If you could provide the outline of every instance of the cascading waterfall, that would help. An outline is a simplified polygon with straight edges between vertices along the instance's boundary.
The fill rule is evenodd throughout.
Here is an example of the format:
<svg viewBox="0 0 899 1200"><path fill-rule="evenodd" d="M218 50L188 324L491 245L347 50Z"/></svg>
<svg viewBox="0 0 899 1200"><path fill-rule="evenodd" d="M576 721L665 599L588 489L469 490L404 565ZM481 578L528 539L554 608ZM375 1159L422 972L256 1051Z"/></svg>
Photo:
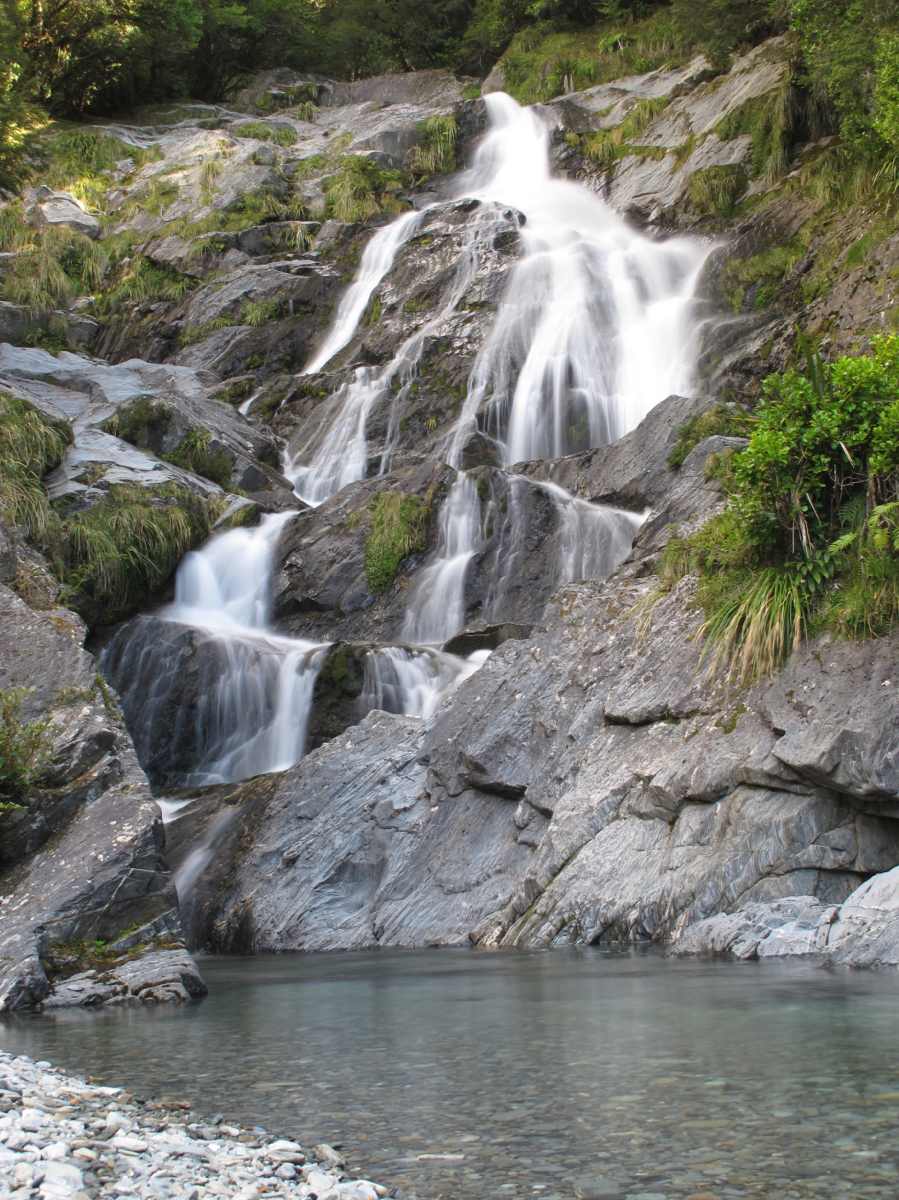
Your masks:
<svg viewBox="0 0 899 1200"><path fill-rule="evenodd" d="M477 243L481 223L476 216L465 233L457 268L436 313L405 340L389 363L383 368L361 367L326 403L326 425L284 465L285 474L293 483L296 494L309 505L317 506L347 485L367 477L369 463L367 429L370 415L376 406L390 396L391 409L386 440L377 472L384 475L389 470L398 430L398 415L416 377L421 358L432 335L456 310L470 286L478 266ZM411 234L390 242L391 263L401 245ZM340 336L353 337L346 321Z"/></svg>
<svg viewBox="0 0 899 1200"><path fill-rule="evenodd" d="M457 686L477 670L489 656L490 651L475 651L465 659L428 648L398 646L377 648L368 652L365 659L363 691L360 697L360 711L365 712L375 709L424 718L430 717L447 691Z"/></svg>
<svg viewBox="0 0 899 1200"><path fill-rule="evenodd" d="M501 622L527 552L528 489L541 488L552 503L558 548L553 578L558 582L605 577L626 557L643 516L581 501L555 485L509 473L503 512L483 508L474 478L461 468L467 443L478 429L492 438L506 467L530 459L556 457L611 442L633 429L657 402L690 386L697 345L692 295L709 247L686 237L655 243L631 228L599 197L578 184L551 177L549 161L550 121L540 109L523 109L506 95L487 96L489 127L469 171L459 176L454 196L480 199L464 230L458 263L433 316L404 341L386 367L358 367L323 405L321 426L284 466L298 496L313 506L375 470L386 474L399 436L399 417L430 338L463 307L498 212L510 207L523 213L520 252L492 327L477 354L460 414L439 452L457 474L439 514L437 549L413 588L400 635L405 644L367 651L359 712L375 707L422 717L431 716L439 699L481 665L488 651L460 659L437 649L466 625L465 586L470 564L492 538L495 567L481 616ZM276 543L290 514L266 517L256 530L231 530L185 558L178 572L175 602L159 615L201 637L208 670L195 701L174 716L173 741L181 721L200 729L203 754L186 783L230 781L287 767L301 758L316 679L328 647L279 635L269 626L269 601ZM304 372L317 373L351 342L375 292L426 218L426 210L405 213L373 235L326 338ZM149 729L172 720L171 699L152 648L136 636L119 654L111 672L127 706L131 694ZM380 405L387 405L386 437L377 464L371 464L367 436L369 418ZM255 395L240 407L250 412Z"/></svg>
<svg viewBox="0 0 899 1200"><path fill-rule="evenodd" d="M557 484L539 481L536 485L547 492L552 499L558 516L559 528L558 578L560 583L606 578L629 554L636 534L645 519L645 515L604 505L596 505L574 497Z"/></svg>
<svg viewBox="0 0 899 1200"><path fill-rule="evenodd" d="M392 266L399 249L414 235L425 213L413 211L404 214L375 234L364 251L357 276L341 301L333 324L324 342L306 368L304 374L319 372L352 338L367 308L372 295Z"/></svg>
<svg viewBox="0 0 899 1200"><path fill-rule="evenodd" d="M481 541L480 501L475 483L468 474L459 471L440 513L438 546L434 561L422 571L406 613L402 634L404 639L418 644L440 644L448 640L465 625L464 591L466 570Z"/></svg>
<svg viewBox="0 0 899 1200"><path fill-rule="evenodd" d="M506 464L563 455L614 441L635 427L657 402L690 386L697 346L692 310L693 292L711 247L688 237L655 243L627 225L609 205L582 185L552 177L549 162L550 127L539 110L522 108L508 96L498 92L485 97L491 126L464 181L468 193L480 199L514 206L525 214L521 257L513 271L495 323L475 363L460 420L449 441L447 461L458 464L465 441L481 419L502 447Z"/></svg>
<svg viewBox="0 0 899 1200"><path fill-rule="evenodd" d="M178 683L161 670L157 646L134 634L123 648L114 642L104 657L104 668L121 693L125 709L139 714L140 724L158 736L165 728L173 745L182 743L182 722L190 722L191 765L182 782L192 786L228 782L285 768L302 758L315 681L326 652L326 645L280 636L269 628L271 587L275 550L284 526L296 513L266 515L255 529L236 529L213 537L203 548L186 555L177 572L175 601L159 613L160 618L195 632L202 652L193 654L206 666L193 703L186 707L172 701L172 690Z"/></svg>

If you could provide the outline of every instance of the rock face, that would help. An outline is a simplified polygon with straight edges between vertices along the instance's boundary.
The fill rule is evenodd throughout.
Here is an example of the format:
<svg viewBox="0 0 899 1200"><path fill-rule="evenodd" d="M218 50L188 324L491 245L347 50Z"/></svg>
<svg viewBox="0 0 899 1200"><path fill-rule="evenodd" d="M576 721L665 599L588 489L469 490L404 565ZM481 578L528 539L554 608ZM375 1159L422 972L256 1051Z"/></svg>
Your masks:
<svg viewBox="0 0 899 1200"><path fill-rule="evenodd" d="M163 854L162 828L158 812L113 699L97 675L92 657L83 650L84 627L78 616L62 608L35 611L7 587L0 585L4 651L0 668L0 692L21 698L15 717L23 726L41 721L35 764L35 786L17 800L19 807L0 813L2 840L0 847L0 1011L64 1004L95 1004L109 1001L187 999L206 990L183 944L171 878Z"/></svg>
<svg viewBox="0 0 899 1200"><path fill-rule="evenodd" d="M30 221L37 226L64 227L94 239L99 238L101 231L101 225L98 219L86 211L75 197L67 193L55 192L44 185L35 190L33 202L27 213Z"/></svg>
<svg viewBox="0 0 899 1200"><path fill-rule="evenodd" d="M814 289L825 221L849 247L852 219L829 215L756 161L752 116L789 98L788 46L774 39L717 73L704 58L551 100L552 164L661 237L687 230L721 240L697 271L692 319L702 334L694 395L662 398L633 432L601 448L577 407L577 374L560 351L542 386L559 397L560 445L580 452L509 466L499 433L527 347L512 346L481 390L470 388L502 303L526 309L532 298L509 293L529 240L525 216L509 204L466 197L457 175L417 181L428 118L454 116L459 164L485 124L485 108L443 70L340 84L275 71L240 92L231 108L199 105L185 121L145 131L160 157L119 176L109 220L156 291L127 305L65 314L71 335L100 348L106 360L0 344L0 385L71 425L75 440L45 484L51 501L70 512L99 506L119 484L156 496L182 487L222 518L297 509L278 542L271 609L250 639L145 613L113 634L104 661L133 730L134 745L98 686L79 620L50 599L29 605L22 565L47 585L47 568L0 526L0 604L13 653L0 664L0 689L41 686L23 697L24 719L48 719L52 753L25 810L3 814L2 1007L185 998L203 990L182 941L169 866L191 875L180 906L191 944L241 952L469 942L488 947L650 940L690 953L810 954L835 963L897 965L896 864L899 859L899 639L809 642L778 677L737 693L712 672L703 653L693 579L665 590L655 570L665 545L720 511L725 498L707 460L743 443L719 436L697 444L677 471L668 463L682 427L726 393L752 397L760 374L785 362L794 321L843 337L880 329L895 313L896 237L877 241L877 272L855 262L837 287ZM220 687L233 669L258 682L256 724L271 722L286 638L309 640L316 670L306 758L288 771L200 789L201 766L235 729ZM454 664L454 689L416 716L397 713L390 687L371 685L372 655L407 655L409 641L430 641L426 656L493 652L477 674ZM456 636L415 637L410 615L421 587L449 606L450 587L434 568L463 561ZM323 498L294 485L334 432L352 469ZM354 328L331 357L313 361L361 269L370 281ZM191 783L190 802L164 836L138 758L157 788ZM394 529L388 568L377 574L378 514L405 500L418 524ZM335 201L334 179L361 169L375 181L356 207ZM367 252L397 214L408 213L395 257L373 265ZM31 220L78 222L67 197L35 197ZM457 484L468 482L465 544L443 519ZM827 147L795 145L785 171L802 174ZM0 320L12 339L28 337L21 312L6 306Z"/></svg>
<svg viewBox="0 0 899 1200"><path fill-rule="evenodd" d="M897 693L891 670L899 642L813 643L796 655L780 678L736 695L710 676L696 633L700 618L691 605L691 580L653 602L655 579L643 573L665 523L665 505L637 538L633 558L605 583L570 584L552 598L531 638L502 643L484 667L447 699L429 725L374 714L282 776L231 791L228 803L244 814L233 857L214 868L198 930L212 945L264 949L316 949L471 940L481 945L541 945L608 940L672 942L709 914L737 912L727 931L767 904L777 913L852 912L871 876L890 871L899 856L899 825L894 820ZM687 524L709 515L721 500L704 476L704 461L717 442L713 438L691 452L669 492ZM612 495L625 451L611 448L607 481L598 470L590 486ZM667 445L661 437L645 474L661 472ZM699 935L687 935L685 945L699 947Z"/></svg>

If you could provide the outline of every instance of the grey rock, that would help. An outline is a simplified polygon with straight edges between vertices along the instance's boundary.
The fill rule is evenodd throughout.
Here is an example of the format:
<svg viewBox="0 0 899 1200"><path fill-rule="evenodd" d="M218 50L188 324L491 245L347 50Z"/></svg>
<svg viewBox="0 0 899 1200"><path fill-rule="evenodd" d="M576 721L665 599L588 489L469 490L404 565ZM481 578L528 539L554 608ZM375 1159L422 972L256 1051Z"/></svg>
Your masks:
<svg viewBox="0 0 899 1200"><path fill-rule="evenodd" d="M171 910L176 902L162 851L162 831L158 813L120 717L106 706L104 694L96 685L96 666L83 648L84 625L76 615L67 611L36 612L0 585L4 638L0 687L24 687L22 718L46 720L46 761L34 789L20 799L23 809L3 815L3 860L0 864L0 902L6 914L0 938L0 1011L41 1006L51 992L61 962L72 953L64 947L98 937L111 942L127 927L152 921ZM142 944L136 944L126 970L139 974ZM168 916L167 927L176 946L180 937L176 914Z"/></svg>
<svg viewBox="0 0 899 1200"><path fill-rule="evenodd" d="M35 226L66 227L93 239L100 237L101 227L98 219L86 211L77 199L68 193L56 192L42 185L36 190L33 204L27 210L28 219Z"/></svg>

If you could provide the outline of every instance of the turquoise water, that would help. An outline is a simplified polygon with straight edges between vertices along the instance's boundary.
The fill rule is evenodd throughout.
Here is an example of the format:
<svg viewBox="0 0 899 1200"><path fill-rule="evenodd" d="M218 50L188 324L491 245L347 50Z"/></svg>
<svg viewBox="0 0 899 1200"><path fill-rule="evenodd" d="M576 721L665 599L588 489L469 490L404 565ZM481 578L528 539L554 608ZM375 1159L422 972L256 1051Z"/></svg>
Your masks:
<svg viewBox="0 0 899 1200"><path fill-rule="evenodd" d="M407 1200L481 1200L510 1197L682 1200L692 1196L851 1200L899 1196L899 975L834 973L804 966L669 961L655 954L587 949L489 953L462 951L388 952L202 960L211 996L191 1007L68 1012L0 1023L0 1045L127 1087L139 1095L166 1094L191 1099L207 1116L216 1113L312 1144L321 1140L342 1145L353 1171L397 1187Z"/></svg>

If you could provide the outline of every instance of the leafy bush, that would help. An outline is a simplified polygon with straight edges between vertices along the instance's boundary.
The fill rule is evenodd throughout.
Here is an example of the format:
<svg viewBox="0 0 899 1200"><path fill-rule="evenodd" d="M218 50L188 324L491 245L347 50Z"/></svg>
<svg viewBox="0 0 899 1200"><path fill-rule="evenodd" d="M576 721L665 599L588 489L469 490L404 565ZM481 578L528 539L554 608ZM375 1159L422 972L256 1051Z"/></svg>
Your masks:
<svg viewBox="0 0 899 1200"><path fill-rule="evenodd" d="M428 505L419 497L398 492L385 491L378 494L371 503L371 527L365 544L365 568L368 585L372 592L382 592L392 584L403 560L411 554L423 551L427 545Z"/></svg>
<svg viewBox="0 0 899 1200"><path fill-rule="evenodd" d="M733 456L727 478L728 508L688 539L672 538L659 565L663 584L691 571L699 575L698 598L707 616L703 629L713 650L715 665L726 665L732 678L744 683L775 668L815 622L854 636L883 634L899 621L899 336L874 338L870 355L844 357L829 365L809 351L806 369L767 377L746 450Z"/></svg>
<svg viewBox="0 0 899 1200"><path fill-rule="evenodd" d="M21 709L26 693L23 689L0 690L0 812L20 806L47 766L50 750L48 734L49 720L43 719L26 722L21 719Z"/></svg>

